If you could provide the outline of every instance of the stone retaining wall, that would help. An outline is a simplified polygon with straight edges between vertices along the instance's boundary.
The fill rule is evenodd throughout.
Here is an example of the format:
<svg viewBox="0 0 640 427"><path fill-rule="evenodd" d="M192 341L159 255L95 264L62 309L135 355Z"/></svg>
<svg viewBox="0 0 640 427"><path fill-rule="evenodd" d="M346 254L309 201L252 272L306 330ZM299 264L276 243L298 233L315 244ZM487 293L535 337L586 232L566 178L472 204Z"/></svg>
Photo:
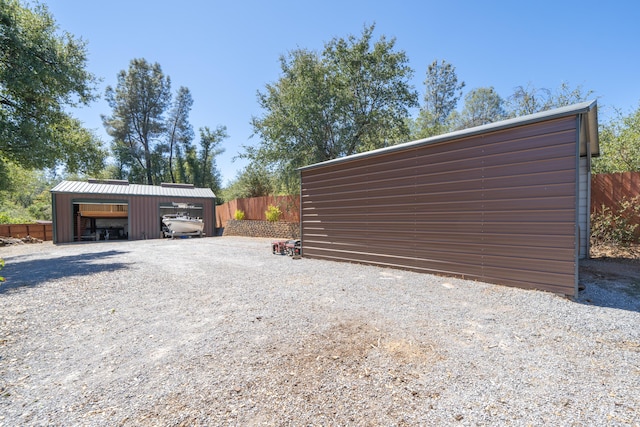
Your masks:
<svg viewBox="0 0 640 427"><path fill-rule="evenodd" d="M263 237L289 239L300 239L300 224L296 222L275 222L251 220L235 220L229 219L223 232L223 236Z"/></svg>

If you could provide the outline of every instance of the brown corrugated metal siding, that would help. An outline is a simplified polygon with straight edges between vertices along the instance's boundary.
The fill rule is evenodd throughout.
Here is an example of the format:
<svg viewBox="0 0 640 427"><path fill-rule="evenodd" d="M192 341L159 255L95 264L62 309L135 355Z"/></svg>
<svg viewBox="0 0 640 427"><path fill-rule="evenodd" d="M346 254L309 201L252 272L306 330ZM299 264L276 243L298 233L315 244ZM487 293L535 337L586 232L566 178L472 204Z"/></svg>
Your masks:
<svg viewBox="0 0 640 427"><path fill-rule="evenodd" d="M73 205L81 203L126 203L128 207L128 240L137 240L161 237L160 226L160 205L171 205L172 202L202 205L202 216L204 223L204 231L207 236L215 236L215 197L211 191L211 197L187 197L189 190L185 189L173 196L145 195L140 195L140 188L145 186L136 186L132 189L123 188L119 191L134 191L139 194L109 194L110 187L103 185L99 188L105 189L104 193L89 192L85 185L78 187L77 192L68 190L72 182L67 181L52 190L54 227L54 243L74 242L74 224ZM176 189L166 189L168 193L175 193ZM199 194L198 189L193 189L195 194ZM158 186L151 189L158 192ZM60 192L61 188L66 192Z"/></svg>
<svg viewBox="0 0 640 427"><path fill-rule="evenodd" d="M493 283L548 290L573 296L576 287L577 193L578 161L577 134L578 118L573 115L505 129L432 143L410 145L403 149L387 150L338 162L314 165L301 170L301 222L303 245L303 256L365 263L459 276Z"/></svg>

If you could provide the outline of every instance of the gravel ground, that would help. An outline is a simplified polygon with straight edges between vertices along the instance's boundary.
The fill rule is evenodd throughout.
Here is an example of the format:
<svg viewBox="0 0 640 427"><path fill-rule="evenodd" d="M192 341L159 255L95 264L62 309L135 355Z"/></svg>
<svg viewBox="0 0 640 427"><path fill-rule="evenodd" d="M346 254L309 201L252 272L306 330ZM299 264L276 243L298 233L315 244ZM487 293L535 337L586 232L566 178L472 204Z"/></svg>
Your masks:
<svg viewBox="0 0 640 427"><path fill-rule="evenodd" d="M145 426L205 425L209 426L314 425L368 426L441 425L557 425L569 426L640 425L640 300L622 292L612 292L587 282L585 294L574 301L557 295L390 269L272 255L266 239L222 237L217 238L93 243L54 246L49 243L0 249L8 265L1 272L9 281L0 287L0 426L32 425Z"/></svg>

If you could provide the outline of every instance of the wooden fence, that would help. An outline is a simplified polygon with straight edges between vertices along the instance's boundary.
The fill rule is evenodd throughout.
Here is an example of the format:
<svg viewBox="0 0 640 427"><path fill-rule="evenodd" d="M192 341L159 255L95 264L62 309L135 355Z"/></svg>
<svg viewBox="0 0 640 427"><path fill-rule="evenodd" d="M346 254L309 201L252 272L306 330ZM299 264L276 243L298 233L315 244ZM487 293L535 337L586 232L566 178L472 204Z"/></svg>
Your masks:
<svg viewBox="0 0 640 427"><path fill-rule="evenodd" d="M234 218L236 210L242 210L245 214L245 220L265 220L265 213L269 205L277 206L283 213L281 220L287 222L300 222L299 212L300 208L300 201L299 196L289 196L267 196L251 198L238 199L216 206L216 228L221 228L225 227L228 220Z"/></svg>
<svg viewBox="0 0 640 427"><path fill-rule="evenodd" d="M630 201L635 199L636 203L640 203L640 172L623 172L625 173L596 174L592 176L591 189L591 213L602 212L604 206L616 214L620 208L620 202L626 200ZM631 223L640 225L640 219L636 216L631 219ZM640 226L636 230L636 237L640 242Z"/></svg>
<svg viewBox="0 0 640 427"><path fill-rule="evenodd" d="M625 173L597 174L592 176L591 189L591 212L601 211L603 205L615 212L618 208L620 202L625 199L630 200L640 196L640 172L623 172Z"/></svg>
<svg viewBox="0 0 640 427"><path fill-rule="evenodd" d="M53 239L52 223L48 223L44 224L0 224L0 236L4 237L23 238L28 236L46 241L54 240Z"/></svg>

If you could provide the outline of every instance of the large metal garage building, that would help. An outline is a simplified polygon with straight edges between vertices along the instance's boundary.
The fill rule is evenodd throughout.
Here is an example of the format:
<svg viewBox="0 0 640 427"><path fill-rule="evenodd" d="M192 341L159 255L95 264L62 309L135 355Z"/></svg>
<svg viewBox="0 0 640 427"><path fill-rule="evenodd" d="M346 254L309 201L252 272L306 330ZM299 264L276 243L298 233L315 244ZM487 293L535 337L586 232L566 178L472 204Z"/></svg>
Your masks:
<svg viewBox="0 0 640 427"><path fill-rule="evenodd" d="M303 257L364 263L458 276L492 283L547 290L568 295L576 295L578 283L578 259L589 256L590 158L599 154L597 126L597 104L593 101L354 155L301 168L301 225Z"/></svg>
<svg viewBox="0 0 640 427"><path fill-rule="evenodd" d="M161 228L161 219L164 214L174 213L175 209L172 203L185 203L190 205L191 215L202 218L204 222L204 234L211 236L215 233L215 194L208 188L198 188L185 184L164 184L158 186L131 184L122 180L88 180L87 182L73 181L63 181L52 189L53 231L53 243L62 243L85 240L112 240L117 239L136 240L162 237Z"/></svg>

